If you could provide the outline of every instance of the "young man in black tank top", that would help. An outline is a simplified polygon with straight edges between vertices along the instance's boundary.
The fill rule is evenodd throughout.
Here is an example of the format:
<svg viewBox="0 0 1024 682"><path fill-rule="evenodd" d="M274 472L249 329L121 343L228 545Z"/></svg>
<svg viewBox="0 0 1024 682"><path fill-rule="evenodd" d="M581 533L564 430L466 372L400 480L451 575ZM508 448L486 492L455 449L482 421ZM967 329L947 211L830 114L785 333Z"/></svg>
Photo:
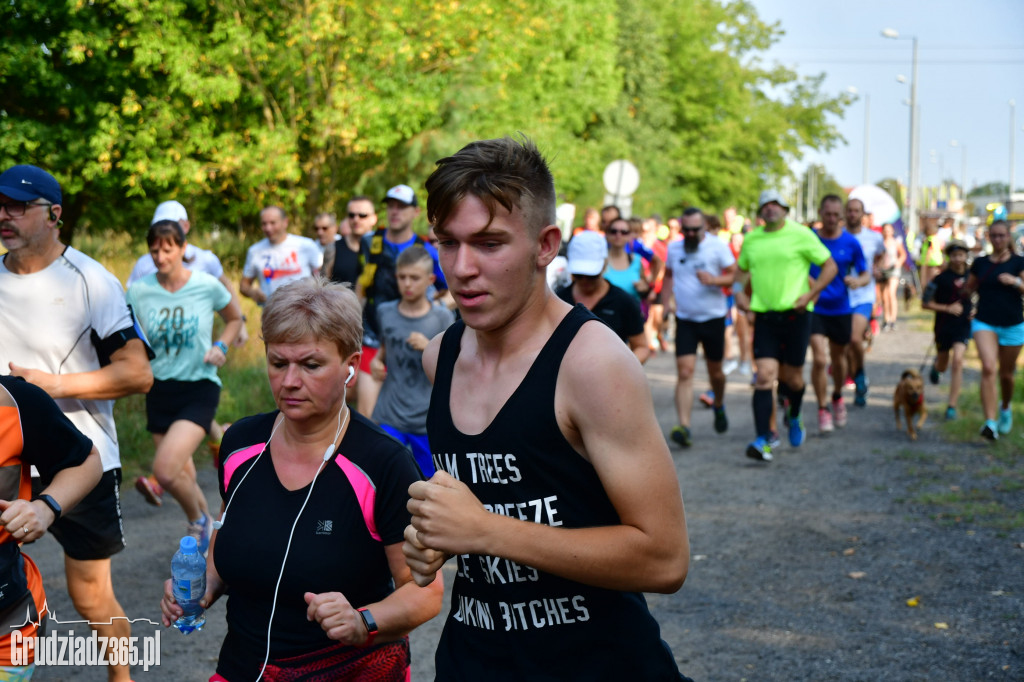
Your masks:
<svg viewBox="0 0 1024 682"><path fill-rule="evenodd" d="M438 680L597 679L679 680L683 679L640 592L676 592L688 571L689 545L681 496L672 461L654 414L651 394L640 364L621 340L587 311L560 301L546 286L545 269L557 253L561 236L555 222L555 194L550 170L532 143L505 139L476 142L440 162L428 182L428 218L435 227L441 264L463 318L424 351L424 368L434 383L427 425L437 475L410 487L412 523L406 530L405 555L416 581L426 585L445 561L455 555L459 565L449 613L435 659Z"/></svg>

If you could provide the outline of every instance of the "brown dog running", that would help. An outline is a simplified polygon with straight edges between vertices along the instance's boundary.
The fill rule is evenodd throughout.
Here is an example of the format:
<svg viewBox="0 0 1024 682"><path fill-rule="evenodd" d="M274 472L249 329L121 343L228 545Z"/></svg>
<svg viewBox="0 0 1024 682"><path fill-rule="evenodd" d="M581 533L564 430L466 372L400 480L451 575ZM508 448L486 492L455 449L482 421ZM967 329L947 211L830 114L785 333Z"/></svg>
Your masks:
<svg viewBox="0 0 1024 682"><path fill-rule="evenodd" d="M925 408L924 382L920 373L914 369L906 369L902 374L900 380L895 389L893 397L893 404L896 426L900 429L900 408L903 407L907 428L907 432L911 440L917 440L917 429L921 428L927 418L927 412ZM917 415L916 429L912 418Z"/></svg>

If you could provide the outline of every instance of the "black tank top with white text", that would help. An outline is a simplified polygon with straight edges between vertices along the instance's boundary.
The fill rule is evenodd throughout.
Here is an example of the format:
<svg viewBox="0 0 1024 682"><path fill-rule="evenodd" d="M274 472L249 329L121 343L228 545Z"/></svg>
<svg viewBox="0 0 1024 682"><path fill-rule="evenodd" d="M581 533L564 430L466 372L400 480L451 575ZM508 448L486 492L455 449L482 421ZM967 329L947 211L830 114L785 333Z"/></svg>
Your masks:
<svg viewBox="0 0 1024 682"><path fill-rule="evenodd" d="M459 555L450 609L435 659L436 680L657 680L683 680L642 594L596 588L539 571L530 566L491 556ZM477 435L465 435L455 427L450 410L452 376L465 327L459 320L446 331L441 343L426 426L435 465L465 483L491 512L532 522L567 528L615 525L621 522L593 467L567 442L556 420L554 398L559 369L567 349L583 323L598 319L578 305L557 326L522 381L485 430Z"/></svg>

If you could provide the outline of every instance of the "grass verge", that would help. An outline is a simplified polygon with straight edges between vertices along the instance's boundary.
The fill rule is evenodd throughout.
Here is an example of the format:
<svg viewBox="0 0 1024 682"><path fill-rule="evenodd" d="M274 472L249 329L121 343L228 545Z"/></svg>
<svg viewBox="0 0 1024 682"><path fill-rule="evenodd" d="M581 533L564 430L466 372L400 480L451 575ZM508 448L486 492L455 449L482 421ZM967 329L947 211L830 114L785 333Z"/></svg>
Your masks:
<svg viewBox="0 0 1024 682"><path fill-rule="evenodd" d="M981 367L974 345L969 343L965 361L965 372L976 378L965 381L958 402L959 419L944 421L945 406L929 415L941 424L941 433L944 440L962 445L953 449L944 448L933 451L902 451L896 457L907 462L907 472L914 480L910 487L910 501L925 507L932 518L947 524L966 524L1005 531L1024 530L1024 388L1024 383L1017 381L1011 406L1014 416L1015 429L991 443L983 442L978 434L983 422L977 380ZM918 310L900 315L912 329L923 331L930 330L933 318L931 312ZM948 392L948 371L937 388L940 394Z"/></svg>

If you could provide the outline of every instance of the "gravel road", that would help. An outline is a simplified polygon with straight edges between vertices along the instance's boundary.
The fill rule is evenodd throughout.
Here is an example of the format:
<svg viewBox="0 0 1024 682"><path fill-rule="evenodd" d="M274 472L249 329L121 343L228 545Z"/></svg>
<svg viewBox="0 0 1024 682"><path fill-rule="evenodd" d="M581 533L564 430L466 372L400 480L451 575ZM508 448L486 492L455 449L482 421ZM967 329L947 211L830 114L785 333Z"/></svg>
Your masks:
<svg viewBox="0 0 1024 682"><path fill-rule="evenodd" d="M769 466L746 459L742 450L752 436L749 382L736 373L729 378L727 402L732 428L723 436L713 433L711 411L695 406L694 446L686 451L671 449L686 506L692 551L689 579L677 594L649 596L649 603L684 673L699 681L780 680L906 681L917 680L1024 680L1024 530L1000 531L966 523L933 521L933 509L913 502L923 461L946 463L953 472L987 457L984 444L947 444L936 427L944 404L944 387L928 387L932 417L915 445L892 425L891 392L902 369L920 366L930 335L902 329L880 336L868 358L873 387L867 408L850 408L850 426L823 438L816 433L812 397L805 400L809 438L801 449L782 448ZM158 600L184 520L176 507L149 508L128 484L122 498L129 548L114 559L115 589L130 618L159 620ZM135 680L208 680L225 629L223 603L212 608L204 631L185 637L172 630L162 632L160 665L148 671L133 670ZM48 536L27 550L40 566L58 620L78 619L66 595L60 549ZM674 424L674 358L662 352L646 365L660 422L666 433ZM440 617L413 633L414 680L433 679L432 651L441 627ZM39 668L34 678L41 682L106 680L104 669ZM211 501L216 498L214 470L203 462L200 479ZM143 620L135 623L133 635L152 635L159 628ZM1024 509L1024 493L1017 491L1017 509ZM976 377L968 375L968 390L976 390ZM454 574L450 564L444 572L449 582Z"/></svg>

